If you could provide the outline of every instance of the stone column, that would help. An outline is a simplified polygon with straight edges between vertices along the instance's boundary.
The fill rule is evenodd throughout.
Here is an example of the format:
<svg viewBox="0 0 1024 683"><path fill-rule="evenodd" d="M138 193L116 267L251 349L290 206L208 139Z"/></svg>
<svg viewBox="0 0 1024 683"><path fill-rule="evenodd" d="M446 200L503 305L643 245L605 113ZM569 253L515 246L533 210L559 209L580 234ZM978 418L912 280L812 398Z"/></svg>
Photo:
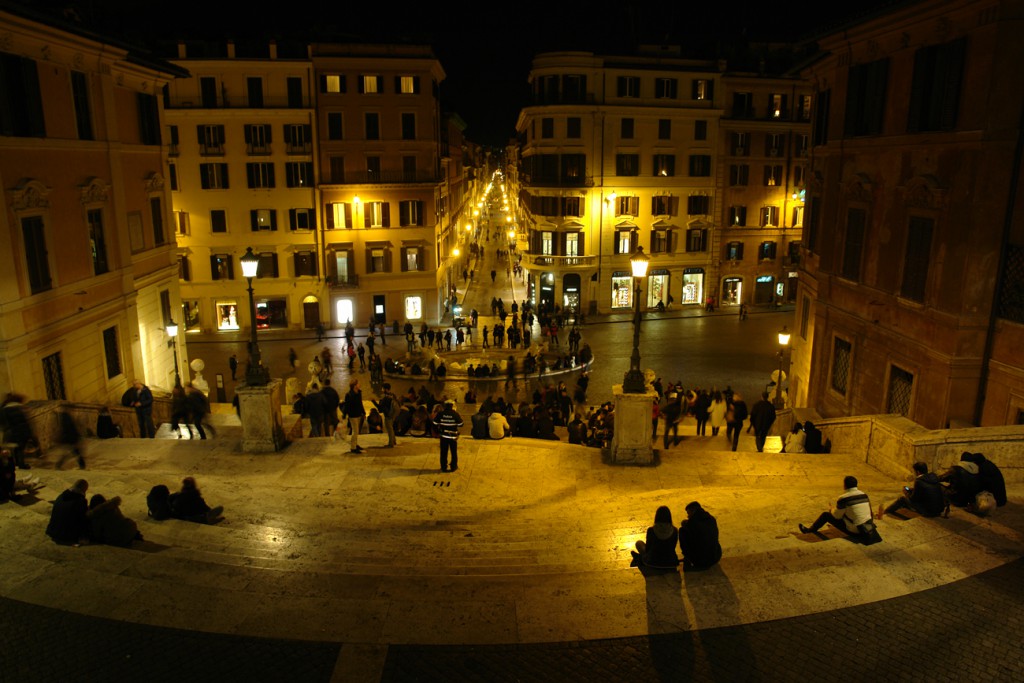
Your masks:
<svg viewBox="0 0 1024 683"><path fill-rule="evenodd" d="M283 449L286 444L281 411L280 391L282 383L281 379L271 379L267 386L249 386L243 383L235 389L239 399L239 407L243 433L242 450L247 453L275 452Z"/></svg>
<svg viewBox="0 0 1024 683"><path fill-rule="evenodd" d="M649 465L653 463L652 431L653 403L658 394L648 384L646 393L640 394L623 393L622 385L613 385L614 407L614 430L611 447L612 461L617 464Z"/></svg>

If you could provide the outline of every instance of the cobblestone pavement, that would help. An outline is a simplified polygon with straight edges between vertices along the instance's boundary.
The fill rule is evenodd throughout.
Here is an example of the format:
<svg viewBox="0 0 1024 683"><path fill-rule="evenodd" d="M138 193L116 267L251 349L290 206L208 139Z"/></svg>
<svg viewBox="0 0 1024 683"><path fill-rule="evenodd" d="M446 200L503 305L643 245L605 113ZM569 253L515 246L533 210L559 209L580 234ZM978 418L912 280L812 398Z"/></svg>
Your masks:
<svg viewBox="0 0 1024 683"><path fill-rule="evenodd" d="M1024 563L1024 558L957 582L904 597L791 619L675 634L570 643L470 646L390 646L380 675L381 681L629 681L646 680L677 681L804 681L848 679L878 681L1021 681L1024 677ZM81 616L0 598L0 681L244 681L342 681L341 644L247 638L162 628Z"/></svg>

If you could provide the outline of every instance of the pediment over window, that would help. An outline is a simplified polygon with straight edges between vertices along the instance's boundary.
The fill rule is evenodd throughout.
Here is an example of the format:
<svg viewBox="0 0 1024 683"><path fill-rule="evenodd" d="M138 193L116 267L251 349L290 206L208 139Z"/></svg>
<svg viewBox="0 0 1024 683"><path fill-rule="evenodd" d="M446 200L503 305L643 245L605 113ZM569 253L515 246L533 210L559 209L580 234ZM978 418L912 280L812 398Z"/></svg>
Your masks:
<svg viewBox="0 0 1024 683"><path fill-rule="evenodd" d="M104 203L109 199L110 184L99 178L92 177L88 180L79 186L80 192L80 199L82 204L89 204Z"/></svg>
<svg viewBox="0 0 1024 683"><path fill-rule="evenodd" d="M868 175L861 173L856 173L843 186L843 193L847 201L868 204L873 203L873 183Z"/></svg>
<svg viewBox="0 0 1024 683"><path fill-rule="evenodd" d="M906 204L911 207L934 210L939 210L945 207L948 199L948 193L946 189L941 187L936 177L929 174L924 174L911 179L902 189Z"/></svg>
<svg viewBox="0 0 1024 683"><path fill-rule="evenodd" d="M575 230L582 230L586 227L580 222L575 220L567 220L561 224L560 228L566 230L574 231Z"/></svg>
<svg viewBox="0 0 1024 683"><path fill-rule="evenodd" d="M663 220L657 220L652 225L652 230L670 230L677 229L680 227L673 223Z"/></svg>
<svg viewBox="0 0 1024 683"><path fill-rule="evenodd" d="M163 176L159 173L154 172L148 175L145 180L146 192L149 193L159 193L163 191L165 182Z"/></svg>
<svg viewBox="0 0 1024 683"><path fill-rule="evenodd" d="M623 221L615 225L615 230L619 231L626 230L632 230L634 231L638 229L634 223L627 221Z"/></svg>
<svg viewBox="0 0 1024 683"><path fill-rule="evenodd" d="M49 204L48 196L52 189L38 180L25 178L16 187L9 191L12 211L20 211L48 208Z"/></svg>

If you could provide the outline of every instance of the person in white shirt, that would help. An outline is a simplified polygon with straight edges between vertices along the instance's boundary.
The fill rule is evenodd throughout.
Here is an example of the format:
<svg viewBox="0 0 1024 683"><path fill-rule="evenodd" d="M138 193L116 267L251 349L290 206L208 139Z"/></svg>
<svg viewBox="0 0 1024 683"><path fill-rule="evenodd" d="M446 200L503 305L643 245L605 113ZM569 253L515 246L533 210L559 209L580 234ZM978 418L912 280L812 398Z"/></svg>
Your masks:
<svg viewBox="0 0 1024 683"><path fill-rule="evenodd" d="M503 414L497 411L492 411L487 420L489 435L491 439L499 440L510 435L510 426L507 420Z"/></svg>
<svg viewBox="0 0 1024 683"><path fill-rule="evenodd" d="M859 537L867 536L870 532L871 523L873 518L872 508L867 494L857 488L858 482L854 476L845 476L844 481L845 492L838 498L835 510L823 512L809 528L799 523L800 533L816 533L826 524L830 524L850 536Z"/></svg>

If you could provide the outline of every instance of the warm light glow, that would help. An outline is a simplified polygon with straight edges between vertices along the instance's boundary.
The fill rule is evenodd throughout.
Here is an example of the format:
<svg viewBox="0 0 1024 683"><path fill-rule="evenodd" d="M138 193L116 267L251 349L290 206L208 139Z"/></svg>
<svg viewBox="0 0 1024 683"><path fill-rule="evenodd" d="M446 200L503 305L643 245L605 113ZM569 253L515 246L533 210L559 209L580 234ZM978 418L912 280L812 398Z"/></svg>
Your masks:
<svg viewBox="0 0 1024 683"><path fill-rule="evenodd" d="M511 223L513 219L511 216L506 216L506 222Z"/></svg>
<svg viewBox="0 0 1024 683"><path fill-rule="evenodd" d="M616 200L617 196L616 192L612 192L608 195L607 200L609 202L613 202Z"/></svg>
<svg viewBox="0 0 1024 683"><path fill-rule="evenodd" d="M642 246L637 246L637 250L631 255L630 260L633 278L642 278L646 276L650 259L645 253L644 255Z"/></svg>
<svg viewBox="0 0 1024 683"><path fill-rule="evenodd" d="M177 336L178 332L178 325L172 321L168 322L165 328L168 335L173 338Z"/></svg>
<svg viewBox="0 0 1024 683"><path fill-rule="evenodd" d="M260 261L259 257L254 254L251 247L248 247L246 252L240 259L240 261L243 273L243 277L248 278L252 278L257 276Z"/></svg>
<svg viewBox="0 0 1024 683"><path fill-rule="evenodd" d="M457 257L460 255L460 251L457 247L452 249L452 256Z"/></svg>
<svg viewBox="0 0 1024 683"><path fill-rule="evenodd" d="M515 231L514 229L510 229L508 232L508 236L511 240L512 239L515 237Z"/></svg>
<svg viewBox="0 0 1024 683"><path fill-rule="evenodd" d="M468 232L472 230L472 225L467 223L465 227L467 232Z"/></svg>
<svg viewBox="0 0 1024 683"><path fill-rule="evenodd" d="M355 204L359 204L360 203L360 199L358 196L354 196L353 201Z"/></svg>
<svg viewBox="0 0 1024 683"><path fill-rule="evenodd" d="M788 329L785 325L778 334L778 340L780 345L784 347L788 345L790 340L790 332L789 334Z"/></svg>
<svg viewBox="0 0 1024 683"><path fill-rule="evenodd" d="M473 213L474 216L479 216L480 212L479 209L475 209ZM478 205L479 207L479 204Z"/></svg>

